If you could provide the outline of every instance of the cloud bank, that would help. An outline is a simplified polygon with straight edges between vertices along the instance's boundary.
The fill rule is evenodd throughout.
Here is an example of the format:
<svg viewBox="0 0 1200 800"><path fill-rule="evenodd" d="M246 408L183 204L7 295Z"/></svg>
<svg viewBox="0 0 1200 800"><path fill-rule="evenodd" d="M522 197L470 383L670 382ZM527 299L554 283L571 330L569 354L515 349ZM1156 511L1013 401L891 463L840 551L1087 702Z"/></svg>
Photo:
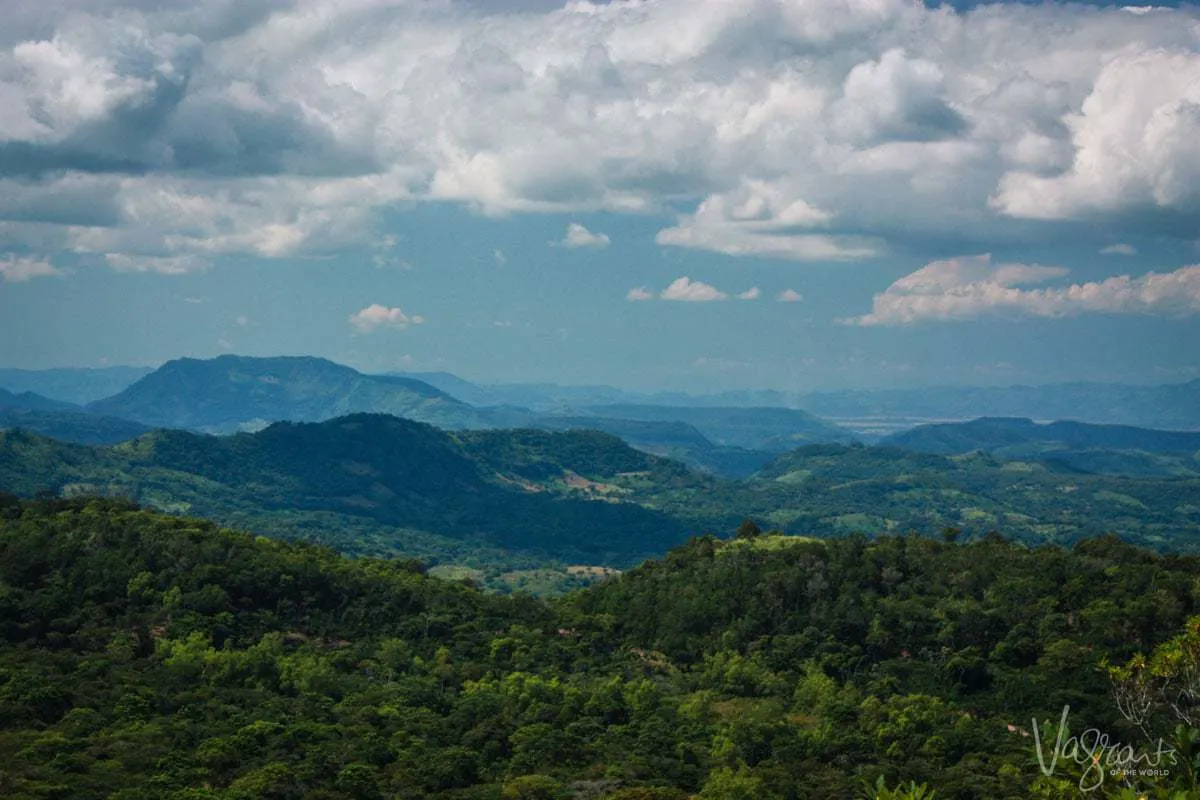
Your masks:
<svg viewBox="0 0 1200 800"><path fill-rule="evenodd" d="M227 253L273 258L328 254L373 242L379 211L402 202L455 201L485 214L613 212L673 218L657 235L659 244L743 256L800 260L852 260L964 228L995 242L1030 225L1101 219L1110 235L1167 229L1193 236L1200 200L1200 10L1185 7L1140 14L1068 4L981 6L963 14L909 0L667 0L597 3L575 0L554 11L509 12L489 5L400 0L210 0L186 6L142 0L9 0L0 37L0 255L69 250L123 268L180 272ZM581 227L574 240L596 247L604 238Z"/></svg>
<svg viewBox="0 0 1200 800"><path fill-rule="evenodd" d="M988 316L1023 317L1062 317L1088 313L1192 315L1200 312L1200 265L1187 266L1168 273L1151 272L1138 277L1123 275L1098 281L1043 288L1022 288L1065 276L1069 272L1064 268L1017 264L992 264L989 254L933 262L892 284L885 292L875 295L871 313L844 321L863 326L890 326L929 322L963 321Z"/></svg>

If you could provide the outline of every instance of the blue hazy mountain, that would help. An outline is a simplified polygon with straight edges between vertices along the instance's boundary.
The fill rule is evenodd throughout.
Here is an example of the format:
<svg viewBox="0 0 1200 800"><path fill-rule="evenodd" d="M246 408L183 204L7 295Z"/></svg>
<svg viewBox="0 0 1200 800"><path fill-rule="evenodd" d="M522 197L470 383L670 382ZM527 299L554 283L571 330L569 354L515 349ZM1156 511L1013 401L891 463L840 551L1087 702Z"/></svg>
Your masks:
<svg viewBox="0 0 1200 800"><path fill-rule="evenodd" d="M275 421L319 421L358 412L390 414L450 429L492 426L490 420L473 407L422 381L392 376L366 375L346 366L316 357L255 358L229 355L209 360L185 359L172 360L114 396L87 405L88 411L131 420L155 427L185 428L214 433L257 429Z"/></svg>
<svg viewBox="0 0 1200 800"><path fill-rule="evenodd" d="M152 367L114 366L99 368L63 368L40 370L0 369L0 387L14 393L31 392L76 405L82 405L114 395L153 371Z"/></svg>

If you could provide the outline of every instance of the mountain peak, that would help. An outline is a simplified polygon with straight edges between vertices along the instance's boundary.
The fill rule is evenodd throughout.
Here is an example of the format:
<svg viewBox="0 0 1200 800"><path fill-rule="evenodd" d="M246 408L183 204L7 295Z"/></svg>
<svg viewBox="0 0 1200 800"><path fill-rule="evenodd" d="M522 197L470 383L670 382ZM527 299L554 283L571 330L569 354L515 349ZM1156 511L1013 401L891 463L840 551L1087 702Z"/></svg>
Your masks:
<svg viewBox="0 0 1200 800"><path fill-rule="evenodd" d="M409 418L446 428L483 427L487 424L475 410L424 382L408 378L366 375L352 368L321 358L308 356L256 357L226 355L211 359L183 358L169 361L122 392L88 407L90 411L121 417L154 426L190 428L215 434L258 429L277 421L315 422L359 412L379 413Z"/></svg>

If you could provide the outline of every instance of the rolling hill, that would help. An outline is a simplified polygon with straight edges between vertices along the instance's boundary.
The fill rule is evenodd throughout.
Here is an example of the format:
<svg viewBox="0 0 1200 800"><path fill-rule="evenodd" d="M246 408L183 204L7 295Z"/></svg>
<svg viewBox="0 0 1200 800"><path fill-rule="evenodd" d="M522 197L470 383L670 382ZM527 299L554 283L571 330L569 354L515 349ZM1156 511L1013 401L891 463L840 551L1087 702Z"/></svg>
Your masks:
<svg viewBox="0 0 1200 800"><path fill-rule="evenodd" d="M463 434L463 440L428 425L388 416L359 414L320 423L278 423L256 433L220 437L163 429L114 447L89 447L66 444L23 431L0 432L0 489L28 496L46 488L65 495L94 494L127 497L168 511L199 514L268 534L297 533L350 553L411 555L433 560L519 561L530 565L555 560L626 567L686 539L685 523L625 499L628 492L615 487L616 471L642 474L684 469L627 447L619 439L594 432L552 433L537 431Z"/></svg>
<svg viewBox="0 0 1200 800"><path fill-rule="evenodd" d="M1155 475L1200 475L1200 433L1156 430L1126 426L1100 425L1066 421L1040 424L1028 419L982 418L971 422L922 426L887 438L882 443L914 451L950 455L981 451L1008 460L1047 460L1069 465L1079 470L1106 474Z"/></svg>
<svg viewBox="0 0 1200 800"><path fill-rule="evenodd" d="M825 537L854 533L916 532L936 536L945 528L958 528L968 540L995 530L1026 544L1065 543L1108 533L1160 550L1200 552L1200 477L1156 478L1095 475L1056 461L1003 461L986 454L947 456L857 445L808 445L781 455L749 479L725 479L632 449L615 437L592 431L497 430L448 432L401 418L359 414L319 423L278 423L258 432L217 437L164 429L113 447L73 446L24 431L0 432L0 489L28 496L47 489L58 494L124 496L170 512L198 514L266 535L303 537L354 554L400 555L485 569L528 569L551 562L628 567L700 531L731 532L746 515L788 534Z"/></svg>
<svg viewBox="0 0 1200 800"><path fill-rule="evenodd" d="M550 430L597 430L617 436L631 446L645 452L679 461L695 469L728 477L746 477L766 464L774 457L774 453L717 445L708 439L692 425L682 422L634 420L600 417L540 417L531 422L534 426Z"/></svg>
<svg viewBox="0 0 1200 800"><path fill-rule="evenodd" d="M210 360L182 359L171 361L114 396L87 405L90 412L136 421L149 426L191 429L215 434L258 429L276 421L319 421L353 413L381 413L404 417L450 429L492 426L486 415L424 382L398 377L365 375L353 369L323 359L308 357L255 358L237 356L223 356Z"/></svg>

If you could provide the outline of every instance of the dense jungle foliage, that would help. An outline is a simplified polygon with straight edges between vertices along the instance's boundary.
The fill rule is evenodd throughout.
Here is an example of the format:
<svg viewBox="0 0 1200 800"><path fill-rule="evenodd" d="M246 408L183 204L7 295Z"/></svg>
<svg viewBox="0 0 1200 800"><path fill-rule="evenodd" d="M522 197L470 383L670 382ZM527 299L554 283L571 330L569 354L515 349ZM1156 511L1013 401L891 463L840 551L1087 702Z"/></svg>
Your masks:
<svg viewBox="0 0 1200 800"><path fill-rule="evenodd" d="M761 533L749 522L732 541L701 537L620 577L554 601L487 595L466 584L430 578L416 561L346 559L329 549L222 530L211 522L163 515L118 500L0 500L0 793L5 798L221 799L352 798L703 800L869 798L1196 797L1194 699L1200 668L1200 560L1140 550L1111 537L1031 550L995 536L965 544L912 536L815 540ZM1056 731L1068 705L1070 736L1095 728L1139 754L1158 752L1166 774L1148 778L1096 772L1083 746ZM1104 767L1129 763L1104 752Z"/></svg>

